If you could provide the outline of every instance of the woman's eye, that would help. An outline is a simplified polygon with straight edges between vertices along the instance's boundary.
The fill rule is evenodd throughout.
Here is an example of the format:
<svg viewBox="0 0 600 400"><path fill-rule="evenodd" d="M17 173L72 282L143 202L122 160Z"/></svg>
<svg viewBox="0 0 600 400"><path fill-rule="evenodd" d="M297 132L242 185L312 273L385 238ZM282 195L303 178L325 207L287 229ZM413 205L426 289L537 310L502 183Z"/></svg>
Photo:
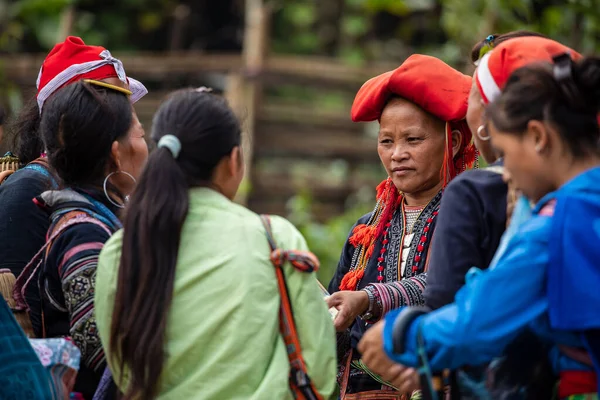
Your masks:
<svg viewBox="0 0 600 400"><path fill-rule="evenodd" d="M384 139L380 140L380 143L383 144L387 144L392 143L392 140L390 139Z"/></svg>
<svg viewBox="0 0 600 400"><path fill-rule="evenodd" d="M422 138L418 137L410 137L406 140L410 143L414 143L422 141Z"/></svg>

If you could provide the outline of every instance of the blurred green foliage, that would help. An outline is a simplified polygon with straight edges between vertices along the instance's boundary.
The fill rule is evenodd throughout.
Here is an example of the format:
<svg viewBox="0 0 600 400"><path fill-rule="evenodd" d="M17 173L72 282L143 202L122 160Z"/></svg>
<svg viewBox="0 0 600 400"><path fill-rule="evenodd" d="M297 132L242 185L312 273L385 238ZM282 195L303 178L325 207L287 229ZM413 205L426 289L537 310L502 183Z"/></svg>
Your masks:
<svg viewBox="0 0 600 400"><path fill-rule="evenodd" d="M293 197L288 204L288 218L300 231L306 239L309 247L319 258L321 266L317 276L326 288L337 267L342 249L351 229L359 218L372 210L372 201L365 201L352 205L343 214L334 217L323 223L315 221L311 210L314 203L310 192L306 190Z"/></svg>

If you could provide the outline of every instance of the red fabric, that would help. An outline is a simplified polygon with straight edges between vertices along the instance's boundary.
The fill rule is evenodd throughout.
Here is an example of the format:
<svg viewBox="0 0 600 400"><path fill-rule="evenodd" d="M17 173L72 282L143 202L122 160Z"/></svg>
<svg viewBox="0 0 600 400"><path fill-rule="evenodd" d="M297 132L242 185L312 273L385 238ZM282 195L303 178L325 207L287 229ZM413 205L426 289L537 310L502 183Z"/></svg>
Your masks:
<svg viewBox="0 0 600 400"><path fill-rule="evenodd" d="M591 393L596 393L597 389L597 378L595 372L589 371L564 371L560 373L559 391L559 398L565 398L572 395Z"/></svg>
<svg viewBox="0 0 600 400"><path fill-rule="evenodd" d="M522 37L509 40L502 43L495 48L489 53L488 66L490 72L497 86L502 90L511 75L515 70L531 63L544 61L548 62L552 62L552 57L566 52L570 53L573 60L577 61L582 58L582 55L572 49L553 40L539 37ZM481 94L485 93L481 85L486 83L480 80L476 71L475 76L476 82ZM485 96L484 101L488 102Z"/></svg>
<svg viewBox="0 0 600 400"><path fill-rule="evenodd" d="M379 119L386 103L393 94L410 101L444 121L459 121L465 118L468 104L468 97L471 85L471 77L463 74L436 58L429 56L416 54L411 56L399 67L395 70L387 72L368 81L363 85L357 94L352 107L351 115L353 121L360 122L373 121Z"/></svg>
<svg viewBox="0 0 600 400"><path fill-rule="evenodd" d="M41 68L41 74L38 89L38 93L55 77L71 65L85 63L85 62L101 60L100 53L106 49L100 46L96 46L86 45L80 37L69 36L65 41L54 46L44 61ZM100 80L118 76L113 65L105 65L85 74L73 77L68 83L82 79L91 79Z"/></svg>
<svg viewBox="0 0 600 400"><path fill-rule="evenodd" d="M356 95L351 112L353 122L365 122L377 120L381 117L384 107L392 96L399 96L415 104L429 113L448 123L446 129L448 148L445 152L444 166L441 172L444 186L459 173L470 167L474 164L476 153L475 146L471 143L472 135L467 125L464 121L468 106L468 99L471 86L472 78L459 72L435 57L416 54L411 56L399 67L395 70L387 72L371 79L364 84ZM452 130L459 130L463 136L462 146L458 154L453 159L451 155L451 134Z"/></svg>

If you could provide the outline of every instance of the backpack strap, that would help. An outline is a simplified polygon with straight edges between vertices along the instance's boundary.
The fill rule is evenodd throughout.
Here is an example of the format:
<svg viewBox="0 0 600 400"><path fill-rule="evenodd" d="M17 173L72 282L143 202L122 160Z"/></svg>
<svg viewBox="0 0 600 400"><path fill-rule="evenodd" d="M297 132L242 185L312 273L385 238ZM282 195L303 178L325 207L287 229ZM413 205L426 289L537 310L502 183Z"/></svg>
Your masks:
<svg viewBox="0 0 600 400"><path fill-rule="evenodd" d="M288 290L282 265L288 261L297 269L303 272L312 272L318 270L319 262L315 255L309 252L291 250L285 251L278 248L273 236L269 217L265 215L260 215L271 250L270 259L275 268L281 300L280 313L280 330L286 346L290 367L289 385L295 399L306 400L322 400L323 398L316 389L310 379L303 356L294 318Z"/></svg>

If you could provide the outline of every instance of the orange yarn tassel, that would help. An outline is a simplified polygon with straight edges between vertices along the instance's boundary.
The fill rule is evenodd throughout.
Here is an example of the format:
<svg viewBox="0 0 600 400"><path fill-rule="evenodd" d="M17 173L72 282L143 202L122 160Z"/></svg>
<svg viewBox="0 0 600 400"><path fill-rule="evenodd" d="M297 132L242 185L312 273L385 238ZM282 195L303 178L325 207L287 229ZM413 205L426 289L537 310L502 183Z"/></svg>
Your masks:
<svg viewBox="0 0 600 400"><path fill-rule="evenodd" d="M351 271L345 274L340 284L340 290L356 290L359 282L364 276L364 270L363 269L359 270L355 270Z"/></svg>
<svg viewBox="0 0 600 400"><path fill-rule="evenodd" d="M365 224L360 224L355 227L352 235L349 240L350 244L356 247L360 245L367 246L370 244L374 237L375 227L369 226Z"/></svg>

